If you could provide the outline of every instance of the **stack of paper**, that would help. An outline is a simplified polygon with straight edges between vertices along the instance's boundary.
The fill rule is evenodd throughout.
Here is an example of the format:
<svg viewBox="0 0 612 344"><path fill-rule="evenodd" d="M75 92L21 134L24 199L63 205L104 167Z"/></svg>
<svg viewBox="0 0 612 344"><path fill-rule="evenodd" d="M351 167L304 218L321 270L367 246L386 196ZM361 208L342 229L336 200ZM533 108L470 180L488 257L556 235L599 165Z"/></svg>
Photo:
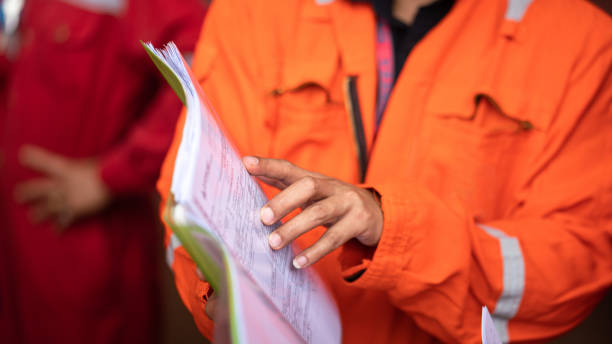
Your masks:
<svg viewBox="0 0 612 344"><path fill-rule="evenodd" d="M204 275L221 297L219 310L215 316L216 327L215 341L242 343L339 343L341 339L341 326L336 306L321 281L311 269L297 270L292 267L293 250L289 247L279 251L270 250L266 236L277 226L264 226L259 219L259 210L268 201L260 187L245 169L238 154L222 130L218 120L192 73L174 44L170 42L164 50L158 50L146 43L145 48L166 79L186 106L187 112L182 138L176 159L166 220Z"/></svg>
<svg viewBox="0 0 612 344"><path fill-rule="evenodd" d="M495 326L495 324L486 306L482 307L481 332L482 344L502 344Z"/></svg>

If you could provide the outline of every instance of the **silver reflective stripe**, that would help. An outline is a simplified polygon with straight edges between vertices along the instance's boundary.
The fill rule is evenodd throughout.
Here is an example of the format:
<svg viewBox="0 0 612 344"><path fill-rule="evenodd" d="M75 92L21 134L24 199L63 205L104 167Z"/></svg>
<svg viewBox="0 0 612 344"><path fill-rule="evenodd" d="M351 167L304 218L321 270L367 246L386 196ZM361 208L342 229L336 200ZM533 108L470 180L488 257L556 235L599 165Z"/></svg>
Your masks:
<svg viewBox="0 0 612 344"><path fill-rule="evenodd" d="M503 290L492 315L501 340L505 343L509 342L508 323L517 313L523 296L525 285L525 267L524 260L520 244L517 238L509 236L500 230L484 225L478 225L490 235L498 239L500 244L503 261Z"/></svg>
<svg viewBox="0 0 612 344"><path fill-rule="evenodd" d="M169 240L169 243L167 248L166 249L166 261L169 267L172 268L173 263L174 259L174 254L175 250L181 246L181 244L178 238L175 234L172 234Z"/></svg>
<svg viewBox="0 0 612 344"><path fill-rule="evenodd" d="M126 0L61 0L63 1L85 10L96 13L102 13L114 15L118 15L122 13L126 6Z"/></svg>
<svg viewBox="0 0 612 344"><path fill-rule="evenodd" d="M317 0L315 1L317 5L326 5L331 3L335 1L333 0Z"/></svg>
<svg viewBox="0 0 612 344"><path fill-rule="evenodd" d="M529 6L533 0L508 0L508 2L505 17L508 20L519 21L523 18L524 14Z"/></svg>
<svg viewBox="0 0 612 344"><path fill-rule="evenodd" d="M24 0L5 0L0 2L0 6L2 6L2 10L4 13L4 17L5 21L4 26L4 30L7 35L13 35L17 29L21 14L24 4Z"/></svg>

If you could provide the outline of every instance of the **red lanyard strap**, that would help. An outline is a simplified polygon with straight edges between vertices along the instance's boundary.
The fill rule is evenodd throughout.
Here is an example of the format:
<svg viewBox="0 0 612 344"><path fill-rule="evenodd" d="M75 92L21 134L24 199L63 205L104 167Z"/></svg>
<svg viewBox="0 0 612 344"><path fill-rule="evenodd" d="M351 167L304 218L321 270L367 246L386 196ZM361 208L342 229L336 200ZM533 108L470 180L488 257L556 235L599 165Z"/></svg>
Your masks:
<svg viewBox="0 0 612 344"><path fill-rule="evenodd" d="M395 69L393 52L394 52L392 35L390 27L387 21L379 17L377 24L376 47L377 71L377 81L378 85L377 94L376 117L376 128L377 130L382 119L394 82L394 75Z"/></svg>
<svg viewBox="0 0 612 344"><path fill-rule="evenodd" d="M377 57L377 78L378 83L376 113L376 125L375 130L377 130L383 115L394 81L394 63L392 39L389 25L385 21L380 20L377 25L376 55ZM362 112L359 103L356 84L357 80L357 76L350 76L346 79L345 88L347 103L347 111L350 117L358 156L359 172L360 182L364 183L366 175L369 157L368 154L362 118Z"/></svg>

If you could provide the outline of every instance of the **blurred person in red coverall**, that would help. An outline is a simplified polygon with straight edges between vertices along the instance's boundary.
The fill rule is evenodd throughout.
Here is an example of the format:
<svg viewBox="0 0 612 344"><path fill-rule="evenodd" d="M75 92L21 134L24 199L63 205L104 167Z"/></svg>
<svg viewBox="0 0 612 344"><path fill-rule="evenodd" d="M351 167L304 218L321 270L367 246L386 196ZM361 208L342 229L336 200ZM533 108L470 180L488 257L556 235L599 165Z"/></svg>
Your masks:
<svg viewBox="0 0 612 344"><path fill-rule="evenodd" d="M152 41L156 46L172 40L184 51L193 51L205 12L205 3L199 0L25 0L17 29L10 37L11 47L5 73L0 76L0 121L0 154L3 160L0 170L0 262L0 298L0 333L2 343L151 343L157 341L159 306L157 277L161 234L157 232L153 204L150 199L162 160L170 143L181 104L149 61L139 41Z"/></svg>

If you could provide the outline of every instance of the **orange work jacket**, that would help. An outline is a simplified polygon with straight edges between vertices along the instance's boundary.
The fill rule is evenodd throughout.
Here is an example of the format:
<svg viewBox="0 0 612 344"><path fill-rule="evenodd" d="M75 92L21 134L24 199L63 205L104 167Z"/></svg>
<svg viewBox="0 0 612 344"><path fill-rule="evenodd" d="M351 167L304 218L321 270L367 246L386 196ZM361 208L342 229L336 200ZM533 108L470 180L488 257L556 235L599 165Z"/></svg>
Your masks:
<svg viewBox="0 0 612 344"><path fill-rule="evenodd" d="M383 236L374 251L350 242L314 265L335 297L342 317L344 343L379 343L480 342L480 306L489 306L503 341L533 341L559 335L584 320L612 283L612 19L587 2L575 0L496 1L458 0L449 14L412 50L395 85L378 132L374 132L376 85L375 35L376 19L371 6L340 0L286 0L273 2L260 0L226 0L213 2L194 57L194 72L242 154L286 159L301 167L356 184L371 186L380 193L384 218ZM210 336L212 324L203 311L209 285L198 280L193 263L168 228L167 236L168 260L174 271L178 290L202 332ZM358 160L345 81L355 78L369 160L365 182L360 184ZM181 118L158 185L165 205L183 122ZM299 237L297 244L305 248L319 238L321 228ZM364 274L349 283L345 278L365 268ZM266 186L268 197L278 192Z"/></svg>

